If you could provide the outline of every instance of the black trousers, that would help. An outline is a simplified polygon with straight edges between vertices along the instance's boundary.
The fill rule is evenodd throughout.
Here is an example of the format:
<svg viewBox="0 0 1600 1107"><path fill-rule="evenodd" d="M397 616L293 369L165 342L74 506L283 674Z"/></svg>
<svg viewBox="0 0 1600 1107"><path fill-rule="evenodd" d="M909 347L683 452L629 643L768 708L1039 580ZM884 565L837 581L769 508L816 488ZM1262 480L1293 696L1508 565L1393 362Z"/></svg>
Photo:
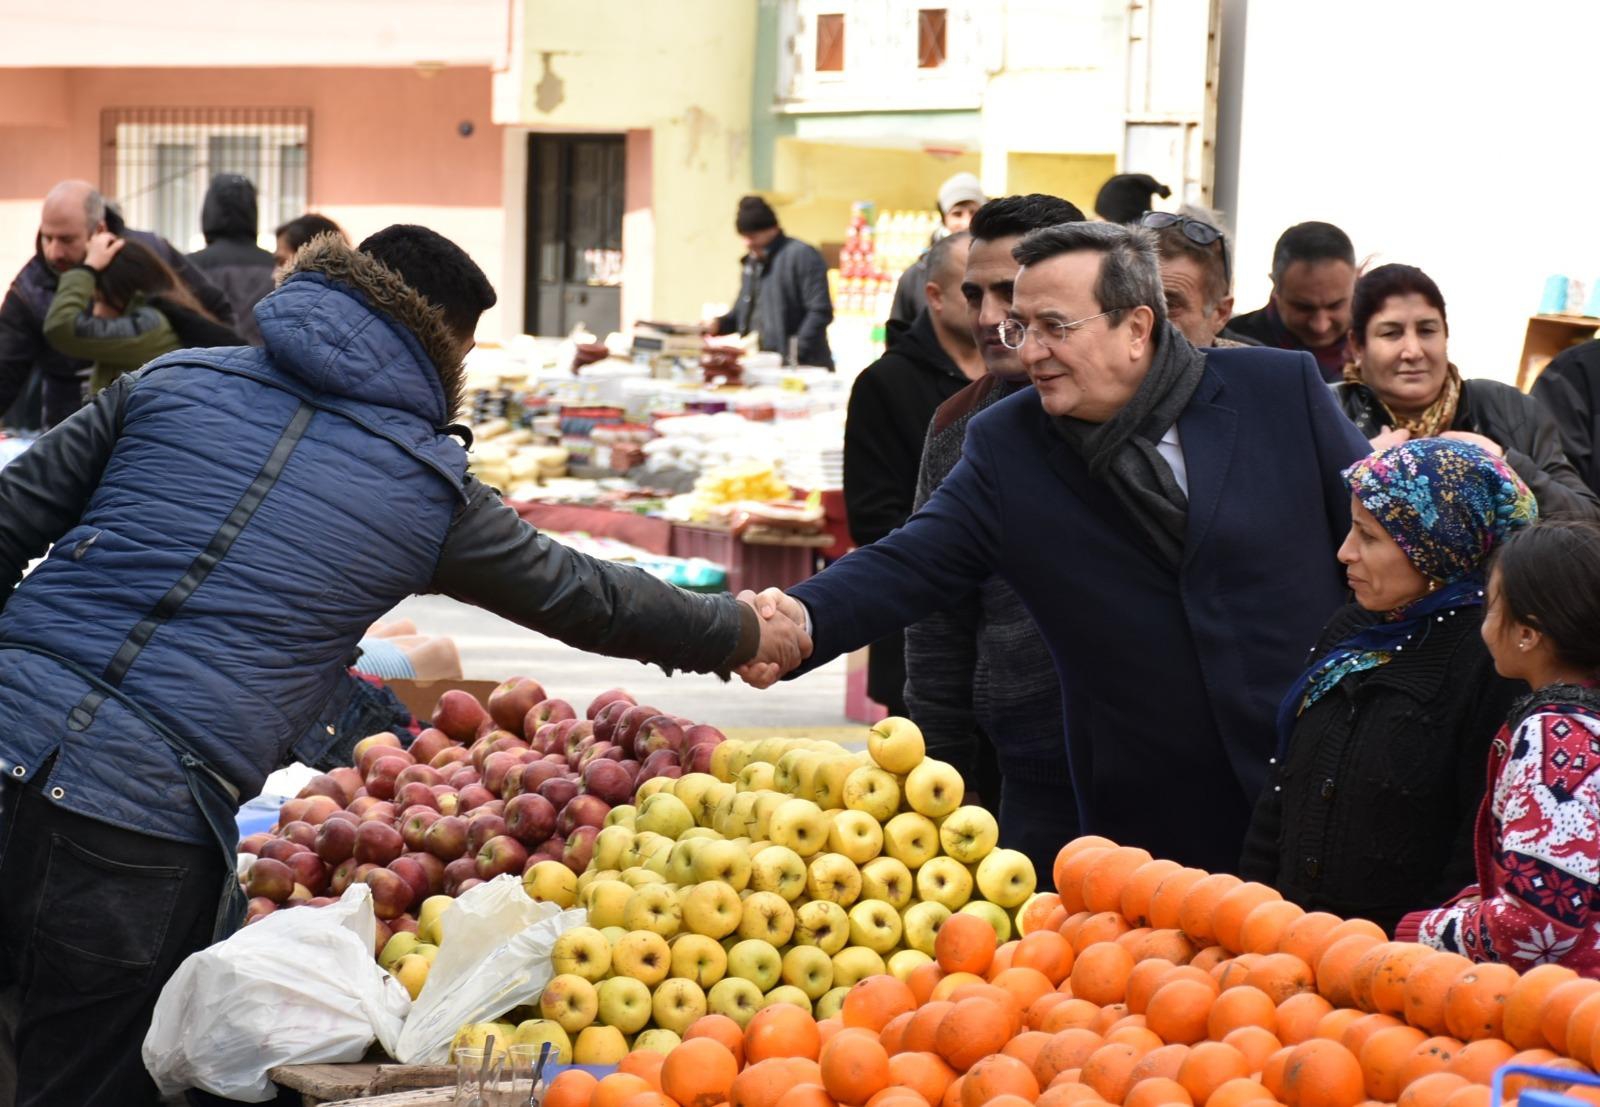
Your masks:
<svg viewBox="0 0 1600 1107"><path fill-rule="evenodd" d="M125 830L63 810L46 800L36 784L24 787L0 781L0 935L0 993L15 1003L16 1104L20 1107L128 1107L161 1102L141 1059L141 1048L160 989L187 955L209 944L224 874L219 848L174 842Z"/></svg>

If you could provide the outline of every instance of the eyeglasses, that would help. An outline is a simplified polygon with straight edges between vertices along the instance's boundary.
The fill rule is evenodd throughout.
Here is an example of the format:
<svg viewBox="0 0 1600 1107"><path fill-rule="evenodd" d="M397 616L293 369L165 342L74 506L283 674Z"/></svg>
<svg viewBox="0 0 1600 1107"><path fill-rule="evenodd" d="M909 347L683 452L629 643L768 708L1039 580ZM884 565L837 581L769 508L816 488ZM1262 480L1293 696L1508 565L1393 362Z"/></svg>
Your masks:
<svg viewBox="0 0 1600 1107"><path fill-rule="evenodd" d="M1215 226L1190 217L1172 213L1151 211L1144 214L1139 221L1139 226L1154 230L1162 230L1178 226L1185 237L1199 246L1206 247L1219 242L1225 283L1231 288L1231 269L1225 234Z"/></svg>
<svg viewBox="0 0 1600 1107"><path fill-rule="evenodd" d="M1063 342L1074 332L1093 320L1114 314L1124 309L1116 308L1079 320L1068 322L1044 322L1041 328L1026 327L1017 319L1008 319L1001 322L997 328L999 340L1005 347L1014 351L1022 350L1030 333L1042 348L1050 349Z"/></svg>

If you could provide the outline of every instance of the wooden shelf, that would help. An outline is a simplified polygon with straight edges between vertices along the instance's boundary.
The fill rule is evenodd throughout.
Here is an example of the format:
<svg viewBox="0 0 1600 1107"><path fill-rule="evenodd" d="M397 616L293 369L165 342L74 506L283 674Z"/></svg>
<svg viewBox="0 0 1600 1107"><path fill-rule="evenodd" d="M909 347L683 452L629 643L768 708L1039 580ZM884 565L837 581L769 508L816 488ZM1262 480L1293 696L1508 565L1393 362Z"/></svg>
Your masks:
<svg viewBox="0 0 1600 1107"><path fill-rule="evenodd" d="M1523 349L1519 362L1516 384L1524 393L1530 389L1544 368L1555 355L1572 346L1593 339L1600 330L1600 318L1562 314L1531 316L1528 321Z"/></svg>

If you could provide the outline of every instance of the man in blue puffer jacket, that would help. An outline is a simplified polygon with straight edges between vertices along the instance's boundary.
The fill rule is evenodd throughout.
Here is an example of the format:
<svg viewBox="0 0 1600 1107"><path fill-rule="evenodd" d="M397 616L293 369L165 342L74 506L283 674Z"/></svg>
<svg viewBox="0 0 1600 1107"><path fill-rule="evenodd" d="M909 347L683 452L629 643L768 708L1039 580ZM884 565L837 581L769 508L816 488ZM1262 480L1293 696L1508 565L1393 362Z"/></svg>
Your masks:
<svg viewBox="0 0 1600 1107"><path fill-rule="evenodd" d="M412 592L445 592L584 649L693 671L725 673L758 655L797 657L810 646L727 596L695 596L637 571L591 560L543 537L473 477L451 421L462 403L463 360L480 313L495 301L486 277L458 247L425 228L392 226L353 249L329 235L304 247L284 284L255 307L265 346L179 351L119 380L0 473L0 934L0 985L20 989L18 1104L155 1103L139 1051L156 995L181 960L228 926L217 905L229 881L233 810L278 766L295 757L313 762L331 737L345 664L364 628ZM50 553L19 586L26 565Z"/></svg>

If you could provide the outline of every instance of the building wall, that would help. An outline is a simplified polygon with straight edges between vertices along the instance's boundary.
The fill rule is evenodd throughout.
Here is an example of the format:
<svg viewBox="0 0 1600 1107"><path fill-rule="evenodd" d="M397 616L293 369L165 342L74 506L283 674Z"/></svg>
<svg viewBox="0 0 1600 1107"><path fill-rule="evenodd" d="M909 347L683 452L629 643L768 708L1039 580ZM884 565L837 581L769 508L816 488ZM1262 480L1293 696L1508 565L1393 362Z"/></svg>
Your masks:
<svg viewBox="0 0 1600 1107"><path fill-rule="evenodd" d="M647 298L629 287L626 315L697 321L704 303L726 298L735 286L740 245L732 225L737 199L750 188L750 133L757 4L749 0L685 0L643 4L630 0L525 0L518 12L520 42L505 73L497 77L496 122L525 129L649 134L651 231L654 246ZM631 278L637 271L634 256L649 249L649 239L635 239L643 224L635 217L625 222L624 258ZM630 181L629 198L642 194L640 182Z"/></svg>
<svg viewBox="0 0 1600 1107"><path fill-rule="evenodd" d="M1420 265L1438 282L1449 307L1451 357L1466 375L1513 380L1527 316L1537 310L1545 276L1559 272L1593 282L1600 277L1600 225L1588 216L1590 189L1600 177L1600 147L1584 107L1594 100L1594 43L1600 40L1600 7L1591 0L1556 0L1520 10L1475 2L1456 6L1446 19L1432 5L1396 4L1386 0L1350 0L1318 7L1313 26L1298 4L1249 3L1237 179L1237 301L1242 311L1258 307L1268 295L1271 246L1285 227L1308 218L1332 221L1350 233L1358 255Z"/></svg>
<svg viewBox="0 0 1600 1107"><path fill-rule="evenodd" d="M433 227L464 247L499 286L506 263L501 165L502 140L490 117L490 74L487 67L443 69L36 69L0 70L0 273L8 277L31 256L40 200L53 182L70 177L100 180L100 119L103 109L133 107L304 107L311 111L309 205L339 221L355 241L392 222L419 222ZM484 318L483 335L500 334L499 308ZM474 125L468 137L458 131L463 121Z"/></svg>

